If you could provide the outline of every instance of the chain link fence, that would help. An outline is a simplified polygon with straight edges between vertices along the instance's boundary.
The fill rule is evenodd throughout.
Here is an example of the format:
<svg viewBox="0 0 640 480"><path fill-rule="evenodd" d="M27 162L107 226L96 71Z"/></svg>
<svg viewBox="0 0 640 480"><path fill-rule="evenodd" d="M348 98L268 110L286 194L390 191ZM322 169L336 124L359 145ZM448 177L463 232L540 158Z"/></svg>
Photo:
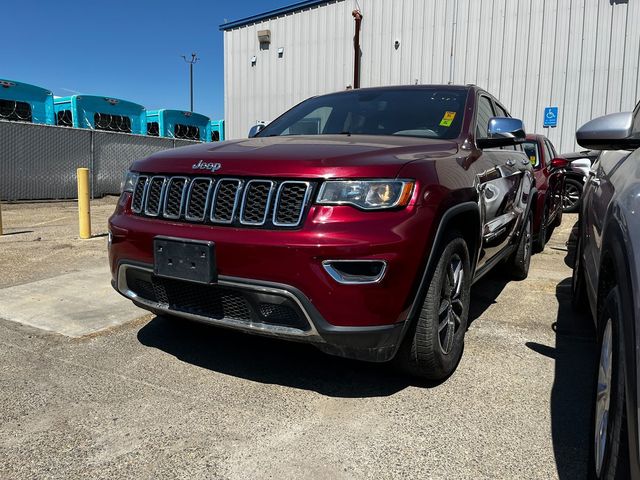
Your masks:
<svg viewBox="0 0 640 480"><path fill-rule="evenodd" d="M119 194L121 180L132 162L162 150L199 143L193 141L162 138L103 131L4 121L0 121L0 201L31 200L77 198L76 169L81 167L90 168L92 197L100 197L110 194Z"/></svg>

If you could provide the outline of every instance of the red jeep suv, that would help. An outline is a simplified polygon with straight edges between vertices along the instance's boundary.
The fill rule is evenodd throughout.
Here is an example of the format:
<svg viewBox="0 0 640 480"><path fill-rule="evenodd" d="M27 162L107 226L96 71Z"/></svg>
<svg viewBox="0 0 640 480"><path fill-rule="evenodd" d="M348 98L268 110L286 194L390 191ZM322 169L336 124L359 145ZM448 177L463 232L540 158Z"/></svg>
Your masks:
<svg viewBox="0 0 640 480"><path fill-rule="evenodd" d="M527 276L532 246L531 219L536 192L530 163L520 145L526 138L521 120L513 119L495 98L475 86L435 86L358 89L311 98L297 105L250 138L164 151L134 163L124 182L123 193L109 222L109 249L114 288L143 309L241 330L314 344L329 354L380 362L395 359L408 373L437 381L452 374L461 356L467 324L471 284L499 263L509 263L510 273L519 280Z"/></svg>

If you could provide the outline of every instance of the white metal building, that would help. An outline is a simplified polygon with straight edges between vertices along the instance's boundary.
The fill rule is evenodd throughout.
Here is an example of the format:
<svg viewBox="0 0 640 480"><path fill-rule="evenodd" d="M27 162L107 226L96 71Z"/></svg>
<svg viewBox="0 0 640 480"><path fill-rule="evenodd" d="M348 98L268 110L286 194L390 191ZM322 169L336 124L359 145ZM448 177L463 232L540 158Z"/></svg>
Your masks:
<svg viewBox="0 0 640 480"><path fill-rule="evenodd" d="M401 84L436 83L477 84L496 96L509 108L512 115L523 119L529 132L546 133L560 151L572 151L579 148L575 143L575 130L586 121L602 114L632 109L640 98L640 1L612 0L318 0L307 1L221 26L224 32L225 112L229 138L245 137L250 127L258 121L269 121L300 101L314 95L345 89L354 83L354 44L355 22L351 12L358 9L362 14L360 38L360 87ZM559 106L558 128L543 128L544 109L548 106Z"/></svg>

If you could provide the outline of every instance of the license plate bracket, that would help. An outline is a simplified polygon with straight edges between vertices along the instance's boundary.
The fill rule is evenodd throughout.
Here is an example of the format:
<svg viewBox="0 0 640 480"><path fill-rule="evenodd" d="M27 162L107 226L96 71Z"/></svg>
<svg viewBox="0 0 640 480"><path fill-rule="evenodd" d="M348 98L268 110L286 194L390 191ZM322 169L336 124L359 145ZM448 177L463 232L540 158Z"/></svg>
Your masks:
<svg viewBox="0 0 640 480"><path fill-rule="evenodd" d="M167 237L154 237L154 274L158 276L206 284L217 283L217 273L215 251L215 246L214 242Z"/></svg>

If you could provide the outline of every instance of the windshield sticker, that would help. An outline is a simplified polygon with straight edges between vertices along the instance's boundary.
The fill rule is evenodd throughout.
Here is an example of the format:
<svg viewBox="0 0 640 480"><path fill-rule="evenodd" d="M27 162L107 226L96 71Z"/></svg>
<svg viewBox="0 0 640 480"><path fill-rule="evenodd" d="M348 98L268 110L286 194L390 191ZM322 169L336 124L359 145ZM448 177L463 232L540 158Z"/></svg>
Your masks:
<svg viewBox="0 0 640 480"><path fill-rule="evenodd" d="M439 125L447 127L451 126L452 123L456 115L456 112L446 111Z"/></svg>
<svg viewBox="0 0 640 480"><path fill-rule="evenodd" d="M537 160L535 155L531 155L529 158L530 163L534 166L535 166L537 162L536 160Z"/></svg>

